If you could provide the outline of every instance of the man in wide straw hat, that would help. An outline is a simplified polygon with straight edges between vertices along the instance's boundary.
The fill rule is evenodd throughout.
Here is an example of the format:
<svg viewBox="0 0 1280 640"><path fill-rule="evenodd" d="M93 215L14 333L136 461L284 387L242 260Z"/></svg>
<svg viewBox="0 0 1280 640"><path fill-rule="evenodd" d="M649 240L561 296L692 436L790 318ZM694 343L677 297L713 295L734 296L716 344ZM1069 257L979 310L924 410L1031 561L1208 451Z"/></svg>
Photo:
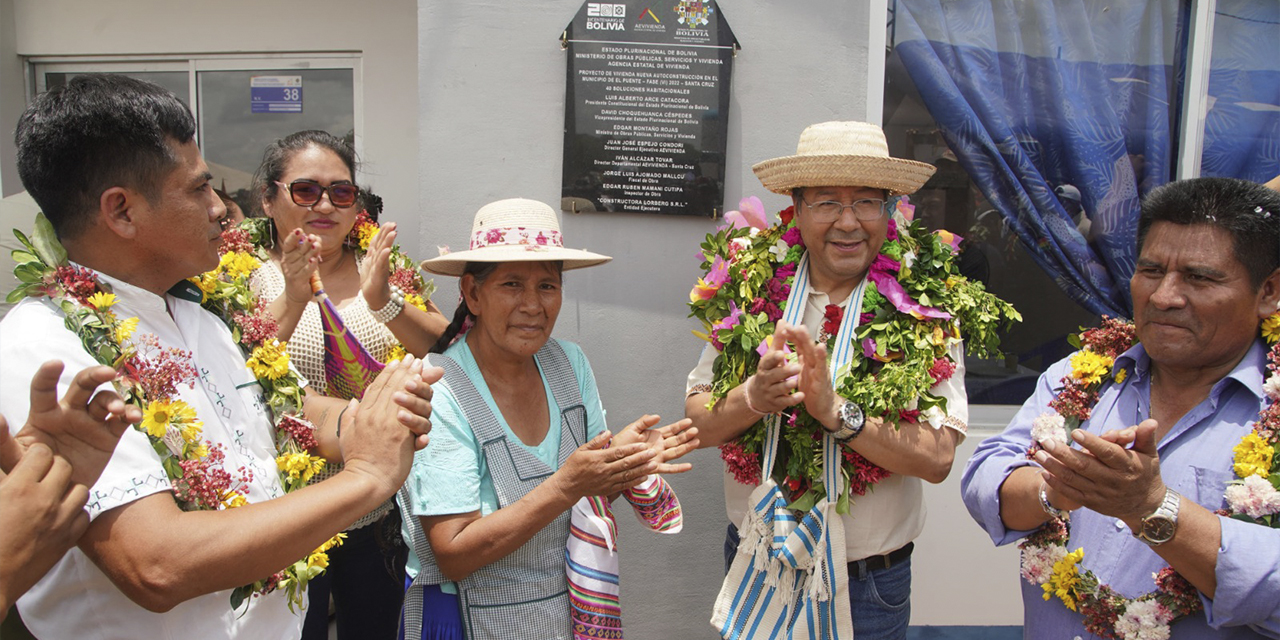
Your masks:
<svg viewBox="0 0 1280 640"><path fill-rule="evenodd" d="M748 364L743 381L725 391L724 377L733 366L716 366L717 357L728 357L733 345L709 344L688 379L686 413L698 428L703 446L721 446L726 465L725 498L730 523L725 549L727 566L739 547L739 526L751 506L747 503L759 480L759 460L747 449L752 438L739 439L771 414L782 414L784 430L814 425L813 440L821 442L822 429L834 435L847 466L857 459L851 497L849 511L842 515L853 627L858 638L904 638L908 624L912 544L923 528L922 478L936 484L946 478L966 429L967 411L961 341L951 333L935 345L946 371L920 386L933 409L916 413L916 396L903 414L879 416L834 392L825 350L836 352L856 344L850 366L865 358L892 359L894 354L864 353L851 328L878 308L865 283L878 275L882 246L899 232L891 217L891 198L915 192L935 170L928 164L889 157L884 134L878 126L860 122L829 122L810 126L801 135L796 155L759 162L753 169L767 190L792 196L800 247L770 264L780 283L790 281L791 293L761 293L736 305L748 314L766 314L776 324L770 341L760 347L759 365ZM780 456L775 480L799 503L810 481L786 475L788 466ZM892 302L897 309L930 320L953 316L904 296ZM876 280L880 295L891 297L887 280ZM792 213L784 210L782 227L790 229ZM799 265L789 265L787 255L799 255ZM796 267L794 282L781 275ZM723 288L739 288L732 275ZM777 295L789 296L785 306L778 304ZM833 629L831 634L843 637L848 630ZM749 240L770 234L763 229Z"/></svg>

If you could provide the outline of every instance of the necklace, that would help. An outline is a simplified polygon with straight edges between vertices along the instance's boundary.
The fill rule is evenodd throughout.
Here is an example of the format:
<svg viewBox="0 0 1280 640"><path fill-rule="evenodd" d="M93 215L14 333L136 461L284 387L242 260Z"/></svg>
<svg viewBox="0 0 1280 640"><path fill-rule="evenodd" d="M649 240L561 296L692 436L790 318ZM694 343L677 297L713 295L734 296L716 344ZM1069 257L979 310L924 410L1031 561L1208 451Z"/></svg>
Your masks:
<svg viewBox="0 0 1280 640"><path fill-rule="evenodd" d="M14 231L26 250L14 251L15 274L22 283L10 296L11 302L26 297L48 297L64 312L66 324L98 362L114 367L120 373L113 384L125 401L142 409L144 420L135 427L149 439L171 483L175 501L185 511L235 508L244 505L252 472L242 467L233 473L223 469L224 451L202 437L203 424L192 407L178 397L178 386L194 386L197 376L191 353L162 347L154 334L134 335L140 320L136 317L121 319L110 309L118 300L109 287L89 269L71 265L47 218L38 214L32 238ZM287 493L299 488L324 466L324 460L307 452L315 446L314 427L301 416L302 393L297 376L289 369L286 345L275 340L276 324L247 283L247 276L261 264L247 253L226 251L217 268L174 288L202 297L202 306L226 322L263 392L273 427L281 485ZM327 551L340 544L345 534L338 534L306 557L271 576L233 590L229 603L235 610L254 598L283 588L290 608L303 604L306 583L323 572L328 562Z"/></svg>
<svg viewBox="0 0 1280 640"><path fill-rule="evenodd" d="M1204 609L1195 587L1168 565L1155 575L1155 590L1134 598L1126 598L1098 580L1091 570L1080 571L1084 548L1068 552L1070 514L1051 520L1021 543L1021 574L1026 581L1043 589L1045 601L1055 597L1072 610L1082 613L1086 630L1104 638L1131 640L1169 637L1170 624ZM1071 367L1048 411L1033 421L1031 456L1049 439L1069 443L1069 432L1089 419L1104 387L1111 383L1122 384L1129 374L1123 368L1113 371L1114 359L1137 343L1132 323L1104 317L1102 325L1073 337L1073 343L1081 348L1070 358ZM1224 493L1227 507L1216 513L1270 527L1280 526L1280 493L1272 484L1280 475L1280 457L1273 454L1280 437L1280 406L1273 402L1280 397L1280 344L1269 350L1267 369L1270 374L1263 388L1269 401L1250 431L1233 450L1235 479ZM1263 337L1270 343L1277 342L1273 329L1280 320L1280 313L1264 322Z"/></svg>
<svg viewBox="0 0 1280 640"><path fill-rule="evenodd" d="M853 335L855 355L849 365L836 376L836 393L860 405L866 415L900 423L927 420L939 427L946 419L946 401L929 390L952 375L956 367L948 348L963 339L970 353L985 355L998 353L998 328L1021 318L1011 306L959 275L954 263L956 245L914 223L900 225L891 217L884 243L867 273L860 314ZM718 350L711 387L711 407L755 371L778 320L782 318L804 248L793 206L778 213L778 222L770 227L761 222L729 225L709 234L701 246L702 268L707 271L690 292L691 315L701 320L704 332L694 332ZM798 498L790 506L806 510L823 497L820 429L821 425L800 406L784 413L778 463L773 478ZM763 419L747 429L738 439L721 447L721 458L739 483L758 485L766 430ZM849 493L860 495L891 474L847 447L841 447L846 488L836 510L847 514ZM844 309L828 304L819 336L831 353ZM740 205L748 220L765 221L763 208L757 198L746 198ZM895 205L898 212L909 214L912 208L904 197Z"/></svg>

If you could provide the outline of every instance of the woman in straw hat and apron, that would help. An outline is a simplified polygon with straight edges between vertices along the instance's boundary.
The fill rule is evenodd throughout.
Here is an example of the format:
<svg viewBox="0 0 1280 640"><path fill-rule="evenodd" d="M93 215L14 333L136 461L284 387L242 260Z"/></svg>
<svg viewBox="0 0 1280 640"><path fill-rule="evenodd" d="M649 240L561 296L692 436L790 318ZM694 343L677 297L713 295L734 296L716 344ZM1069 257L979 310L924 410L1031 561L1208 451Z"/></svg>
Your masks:
<svg viewBox="0 0 1280 640"><path fill-rule="evenodd" d="M640 520L655 531L674 533L680 526L679 504L658 474L687 471L691 465L670 463L698 445L687 419L657 429L658 416L646 415L612 436L608 430L591 367L578 345L550 338L562 303L562 271L605 264L607 256L563 247L556 211L541 202L512 198L485 205L476 213L469 249L425 261L421 266L432 273L460 277L461 301L452 323L433 349L431 361L447 371L434 390L432 444L418 456L400 499L415 557L410 560L411 583L406 594L403 637L411 639L622 638L617 595L617 559L610 499L621 493L631 502Z"/></svg>

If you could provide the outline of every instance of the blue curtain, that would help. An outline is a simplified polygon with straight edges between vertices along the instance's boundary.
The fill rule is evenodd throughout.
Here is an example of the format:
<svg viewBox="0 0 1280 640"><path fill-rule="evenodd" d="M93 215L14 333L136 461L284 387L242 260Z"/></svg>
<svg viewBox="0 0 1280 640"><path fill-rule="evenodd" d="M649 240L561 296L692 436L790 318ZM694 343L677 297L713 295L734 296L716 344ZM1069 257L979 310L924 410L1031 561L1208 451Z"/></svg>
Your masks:
<svg viewBox="0 0 1280 640"><path fill-rule="evenodd" d="M1215 19L1208 91L1210 103L1206 116L1201 176L1234 177L1262 183L1280 175L1280 3L1273 0L1218 0Z"/></svg>
<svg viewBox="0 0 1280 640"><path fill-rule="evenodd" d="M1172 178L1181 80L1179 73L1188 11L1175 0L1116 2L996 0L897 0L895 49L947 142L967 172L1035 260L1071 298L1093 313L1127 317L1132 315L1128 281L1134 269L1136 229L1140 196ZM1078 189L1089 224L1087 238L1053 191L1066 184Z"/></svg>

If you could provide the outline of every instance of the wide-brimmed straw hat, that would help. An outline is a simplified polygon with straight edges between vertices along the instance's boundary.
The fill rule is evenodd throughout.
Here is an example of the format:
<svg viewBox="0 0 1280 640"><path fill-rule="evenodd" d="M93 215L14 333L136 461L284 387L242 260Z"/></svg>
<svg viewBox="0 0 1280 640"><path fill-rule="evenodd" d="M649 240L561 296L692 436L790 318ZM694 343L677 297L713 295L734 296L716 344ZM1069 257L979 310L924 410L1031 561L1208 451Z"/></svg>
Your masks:
<svg viewBox="0 0 1280 640"><path fill-rule="evenodd" d="M935 166L921 162L890 157L885 136L880 127L869 123L849 121L832 121L809 126L801 133L796 155L766 160L753 166L753 170L765 188L776 193L789 194L795 188L825 186L848 186L886 189L892 195L906 195L914 192L922 186L936 170Z"/></svg>
<svg viewBox="0 0 1280 640"><path fill-rule="evenodd" d="M461 276L468 262L499 262L562 261L565 270L594 266L610 261L611 257L582 250L564 248L558 216L550 206L538 201L517 198L497 201L481 207L475 215L468 251L447 252L443 248L439 257L423 261L420 266L425 270L440 275Z"/></svg>

